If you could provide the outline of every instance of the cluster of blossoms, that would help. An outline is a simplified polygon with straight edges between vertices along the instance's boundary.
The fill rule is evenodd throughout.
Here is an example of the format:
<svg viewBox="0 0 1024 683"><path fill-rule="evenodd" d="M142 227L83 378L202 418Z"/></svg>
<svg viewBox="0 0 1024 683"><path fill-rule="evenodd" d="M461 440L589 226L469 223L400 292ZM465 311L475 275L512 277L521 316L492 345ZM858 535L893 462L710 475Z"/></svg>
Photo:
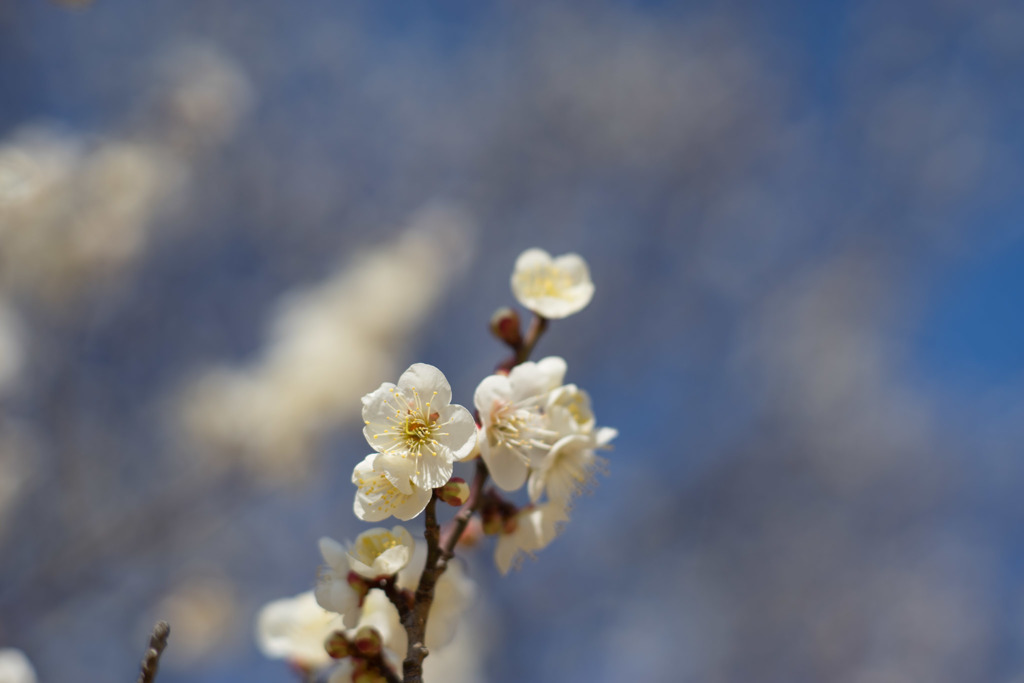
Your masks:
<svg viewBox="0 0 1024 683"><path fill-rule="evenodd" d="M266 606L260 616L258 634L266 655L287 658L305 671L318 670L333 660L340 660L330 674L331 683L401 681L394 672L404 663L404 681L422 681L426 655L442 649L452 640L462 614L473 598L474 586L454 557L454 550L474 515L479 515L483 532L497 537L495 563L506 574L522 555L532 555L550 543L568 520L573 499L586 489L605 462L596 452L609 446L617 430L597 426L587 392L565 381L567 362L553 355L536 362L527 360L549 320L563 318L584 309L595 291L585 261L574 253L555 258L540 249L530 249L517 258L511 287L518 301L536 315L525 336L516 312L501 308L490 322L493 333L511 348L513 355L478 385L474 397L475 414L452 402L452 390L442 371L428 364L414 364L393 383L387 382L361 399L365 438L373 451L355 467L351 480L357 488L353 511L362 521L377 522L393 516L404 522L425 514L425 544L418 544L403 526L369 529L347 546L326 537L319 543L324 562L314 591ZM437 500L462 508L442 531L435 508ZM455 462L476 461L476 472L472 485L453 475ZM525 487L529 500L520 506L495 491L513 492ZM485 487L489 476L495 487Z"/></svg>

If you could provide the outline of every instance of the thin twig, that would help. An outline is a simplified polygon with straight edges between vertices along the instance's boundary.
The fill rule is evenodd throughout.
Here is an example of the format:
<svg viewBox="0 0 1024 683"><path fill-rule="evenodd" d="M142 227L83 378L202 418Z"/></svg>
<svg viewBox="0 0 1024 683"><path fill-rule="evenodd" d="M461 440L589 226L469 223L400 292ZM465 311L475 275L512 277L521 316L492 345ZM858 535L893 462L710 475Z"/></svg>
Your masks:
<svg viewBox="0 0 1024 683"><path fill-rule="evenodd" d="M522 363L528 360L540 338L546 330L548 325L548 319L538 315L536 315L533 319L524 341L516 350L516 364Z"/></svg>
<svg viewBox="0 0 1024 683"><path fill-rule="evenodd" d="M403 623L408 637L408 650L403 666L404 682L409 683L422 683L422 662L429 652L424 644L427 618L433 601L435 584L443 571L438 562L440 555L440 528L437 521L436 512L437 497L435 492L427 505L425 511L425 529L424 534L427 544L427 559L416 590L414 604Z"/></svg>
<svg viewBox="0 0 1024 683"><path fill-rule="evenodd" d="M446 566L448 561L454 556L454 550L472 517L479 509L484 499L482 493L488 474L487 466L482 459L477 459L474 479L472 483L469 498L453 519L452 524L441 543L441 562Z"/></svg>
<svg viewBox="0 0 1024 683"><path fill-rule="evenodd" d="M400 620L403 624L412 608L413 595L410 591L399 588L396 583L394 575L381 580L374 586L384 592L391 602L396 608L398 612Z"/></svg>
<svg viewBox="0 0 1024 683"><path fill-rule="evenodd" d="M149 643L149 647L142 660L140 673L137 683L153 683L157 673L160 657L166 647L170 631L169 623L160 620L154 627Z"/></svg>

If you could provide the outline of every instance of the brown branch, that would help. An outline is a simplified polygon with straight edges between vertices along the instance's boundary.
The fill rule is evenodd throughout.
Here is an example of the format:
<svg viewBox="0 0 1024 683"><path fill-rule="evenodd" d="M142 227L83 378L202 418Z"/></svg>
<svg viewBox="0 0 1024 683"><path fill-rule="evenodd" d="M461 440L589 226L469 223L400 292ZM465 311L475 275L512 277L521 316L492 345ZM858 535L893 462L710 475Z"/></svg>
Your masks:
<svg viewBox="0 0 1024 683"><path fill-rule="evenodd" d="M440 549L440 530L436 515L437 495L433 494L425 510L425 529L424 534L427 544L427 559L415 593L414 605L403 622L408 638L408 650L403 666L404 682L409 683L422 683L422 661L429 653L424 643L427 619L433 601L435 585L443 570L439 567Z"/></svg>
<svg viewBox="0 0 1024 683"><path fill-rule="evenodd" d="M516 350L515 364L520 364L528 360L540 338L546 330L548 325L548 319L536 314L532 321L524 341Z"/></svg>
<svg viewBox="0 0 1024 683"><path fill-rule="evenodd" d="M160 620L155 626L150 639L149 646L142 660L140 673L137 683L153 683L157 673L160 656L166 647L170 631L169 623Z"/></svg>
<svg viewBox="0 0 1024 683"><path fill-rule="evenodd" d="M445 535L441 543L441 561L443 565L442 570L447 567L447 563L454 555L454 550L472 517L479 509L484 499L483 490L488 474L487 466L482 459L477 459L474 479L471 485L470 496L452 521L452 525Z"/></svg>
<svg viewBox="0 0 1024 683"><path fill-rule="evenodd" d="M413 595L411 591L398 588L394 575L380 580L374 587L378 588L383 591L390 601L396 608L399 615L400 621L404 623L412 608L413 600Z"/></svg>

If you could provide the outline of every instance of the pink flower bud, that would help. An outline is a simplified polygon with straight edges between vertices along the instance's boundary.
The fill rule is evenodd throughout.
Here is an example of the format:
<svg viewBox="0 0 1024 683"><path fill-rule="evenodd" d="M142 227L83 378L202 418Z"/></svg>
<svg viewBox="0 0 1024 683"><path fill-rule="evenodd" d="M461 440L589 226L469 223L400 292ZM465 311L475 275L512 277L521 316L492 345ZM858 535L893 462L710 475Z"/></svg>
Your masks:
<svg viewBox="0 0 1024 683"><path fill-rule="evenodd" d="M329 636L325 642L325 648L329 656L335 659L339 659L353 655L351 644L343 632L339 631L335 631Z"/></svg>
<svg viewBox="0 0 1024 683"><path fill-rule="evenodd" d="M444 502L450 505L457 507L464 505L468 499L470 494L470 486L462 479L457 477L453 477L442 487L437 490L438 497Z"/></svg>
<svg viewBox="0 0 1024 683"><path fill-rule="evenodd" d="M381 652L382 646L382 639L380 633L372 627L368 626L359 627L354 639L354 646L361 656L370 657L376 656Z"/></svg>
<svg viewBox="0 0 1024 683"><path fill-rule="evenodd" d="M521 325L520 319L516 311L508 307L502 307L495 311L490 320L490 328L495 337L502 341L515 350L522 344Z"/></svg>

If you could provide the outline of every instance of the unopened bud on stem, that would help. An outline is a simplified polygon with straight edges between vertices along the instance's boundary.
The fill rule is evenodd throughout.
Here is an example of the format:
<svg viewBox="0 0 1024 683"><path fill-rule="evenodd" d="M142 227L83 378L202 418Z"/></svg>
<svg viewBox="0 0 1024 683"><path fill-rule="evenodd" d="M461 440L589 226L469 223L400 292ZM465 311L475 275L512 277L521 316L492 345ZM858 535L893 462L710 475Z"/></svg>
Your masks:
<svg viewBox="0 0 1024 683"><path fill-rule="evenodd" d="M518 349L522 343L521 324L520 319L516 311L508 307L502 307L495 311L490 320L490 328L495 337L502 341L513 349Z"/></svg>
<svg viewBox="0 0 1024 683"><path fill-rule="evenodd" d="M341 659L352 655L353 653L351 644L343 632L339 631L335 631L329 636L325 642L325 648L329 656L335 659Z"/></svg>
<svg viewBox="0 0 1024 683"><path fill-rule="evenodd" d="M470 486L462 479L457 477L453 477L443 486L437 489L437 496L444 502L455 507L459 507L465 504L469 497L470 493Z"/></svg>
<svg viewBox="0 0 1024 683"><path fill-rule="evenodd" d="M382 639L380 633L372 627L368 626L363 626L355 633L354 644L356 649L361 656L370 657L376 656L381 653L382 645Z"/></svg>

